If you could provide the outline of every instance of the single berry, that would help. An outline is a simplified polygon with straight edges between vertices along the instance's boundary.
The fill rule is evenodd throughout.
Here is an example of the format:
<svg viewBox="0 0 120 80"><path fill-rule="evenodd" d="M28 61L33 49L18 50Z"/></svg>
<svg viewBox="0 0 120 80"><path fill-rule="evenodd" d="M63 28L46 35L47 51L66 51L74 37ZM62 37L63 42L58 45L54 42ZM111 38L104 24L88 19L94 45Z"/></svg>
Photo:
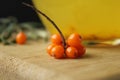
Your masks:
<svg viewBox="0 0 120 80"><path fill-rule="evenodd" d="M51 56L52 56L51 52L52 48L56 46L55 44L52 44L48 45L47 49L47 53Z"/></svg>
<svg viewBox="0 0 120 80"><path fill-rule="evenodd" d="M85 53L86 52L86 48L82 45L77 48L78 50L78 57L82 57Z"/></svg>
<svg viewBox="0 0 120 80"><path fill-rule="evenodd" d="M62 39L60 35L61 34L53 34L51 37L51 42L58 45L62 44Z"/></svg>
<svg viewBox="0 0 120 80"><path fill-rule="evenodd" d="M70 58L74 59L78 57L78 50L76 48L72 47L68 47L66 50L66 55L69 59Z"/></svg>
<svg viewBox="0 0 120 80"><path fill-rule="evenodd" d="M26 42L27 38L25 33L23 32L21 32L17 34L16 39L16 43L19 44L24 44Z"/></svg>
<svg viewBox="0 0 120 80"><path fill-rule="evenodd" d="M81 38L79 34L78 33L74 33L70 35L67 40L67 45L75 47L78 47L81 43Z"/></svg>
<svg viewBox="0 0 120 80"><path fill-rule="evenodd" d="M65 57L64 51L65 51L63 46L59 45L56 45L56 46L52 48L51 53L55 58L60 59Z"/></svg>

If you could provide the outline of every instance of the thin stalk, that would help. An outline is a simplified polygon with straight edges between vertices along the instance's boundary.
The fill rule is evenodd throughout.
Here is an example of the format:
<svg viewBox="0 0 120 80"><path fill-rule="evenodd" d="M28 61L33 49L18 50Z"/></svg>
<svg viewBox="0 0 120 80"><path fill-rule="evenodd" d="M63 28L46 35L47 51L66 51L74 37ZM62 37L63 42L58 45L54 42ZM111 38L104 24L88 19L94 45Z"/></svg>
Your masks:
<svg viewBox="0 0 120 80"><path fill-rule="evenodd" d="M24 5L30 7L34 10L39 13L43 16L49 21L52 23L52 24L57 30L61 36L64 48L66 48L66 44L65 39L61 31L58 27L53 20L52 20L45 14L44 13L33 6L29 4L23 2Z"/></svg>

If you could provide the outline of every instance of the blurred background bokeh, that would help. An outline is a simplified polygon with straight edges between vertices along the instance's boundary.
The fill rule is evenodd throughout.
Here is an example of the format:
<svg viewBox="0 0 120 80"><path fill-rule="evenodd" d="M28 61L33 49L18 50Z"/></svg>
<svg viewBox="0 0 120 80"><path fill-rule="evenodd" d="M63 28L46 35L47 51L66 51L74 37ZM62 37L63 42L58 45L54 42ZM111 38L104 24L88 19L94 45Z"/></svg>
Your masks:
<svg viewBox="0 0 120 80"><path fill-rule="evenodd" d="M47 36L47 34L45 28L40 19L34 10L22 4L24 2L32 5L32 1L30 0L0 0L0 43L2 43L6 45L11 44L17 43L16 41L17 35L21 32L25 34L27 38L28 39L24 41L26 42L30 40L37 40L42 39L46 40ZM21 39L22 41L22 36Z"/></svg>
<svg viewBox="0 0 120 80"><path fill-rule="evenodd" d="M30 0L0 0L0 18L5 18L9 16L13 16L17 18L19 22L34 21L35 21L39 22L40 20L37 15L35 11L34 11L30 8L27 7L22 4L22 2L24 2L32 4L32 1Z"/></svg>

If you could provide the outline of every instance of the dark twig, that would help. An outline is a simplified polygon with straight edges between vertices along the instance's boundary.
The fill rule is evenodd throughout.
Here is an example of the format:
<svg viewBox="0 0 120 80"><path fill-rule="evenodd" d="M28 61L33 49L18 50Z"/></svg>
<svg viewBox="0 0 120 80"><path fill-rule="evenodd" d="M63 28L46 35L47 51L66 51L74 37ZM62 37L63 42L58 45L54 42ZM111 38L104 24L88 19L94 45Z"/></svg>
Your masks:
<svg viewBox="0 0 120 80"><path fill-rule="evenodd" d="M24 5L30 7L34 10L39 13L52 23L55 28L57 29L60 34L61 35L64 48L66 48L66 44L65 39L61 31L58 27L53 20L52 20L45 14L44 13L33 6L29 4L23 2Z"/></svg>

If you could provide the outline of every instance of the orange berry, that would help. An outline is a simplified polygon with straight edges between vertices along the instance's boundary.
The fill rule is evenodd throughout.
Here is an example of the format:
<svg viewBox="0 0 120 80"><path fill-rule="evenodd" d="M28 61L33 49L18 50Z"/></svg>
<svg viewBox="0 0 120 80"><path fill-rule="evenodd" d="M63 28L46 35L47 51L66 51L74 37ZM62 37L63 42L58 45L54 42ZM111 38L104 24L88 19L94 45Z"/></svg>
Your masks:
<svg viewBox="0 0 120 80"><path fill-rule="evenodd" d="M55 58L59 59L64 58L65 54L64 53L64 47L60 45L56 45L56 46L52 48L51 53Z"/></svg>
<svg viewBox="0 0 120 80"><path fill-rule="evenodd" d="M66 50L66 55L68 58L72 58L73 59L78 57L78 50L76 48L72 47L68 47Z"/></svg>
<svg viewBox="0 0 120 80"><path fill-rule="evenodd" d="M77 48L78 50L78 56L81 57L85 54L86 50L86 48L82 45Z"/></svg>
<svg viewBox="0 0 120 80"><path fill-rule="evenodd" d="M51 52L52 48L56 46L55 44L50 44L47 48L47 53L51 56L52 56Z"/></svg>
<svg viewBox="0 0 120 80"><path fill-rule="evenodd" d="M19 44L24 44L26 42L27 38L24 32L21 32L17 34L16 39L16 43Z"/></svg>
<svg viewBox="0 0 120 80"><path fill-rule="evenodd" d="M81 43L81 38L79 34L75 33L74 33L70 35L67 40L67 44L74 47L78 47Z"/></svg>
<svg viewBox="0 0 120 80"><path fill-rule="evenodd" d="M62 39L60 35L61 34L53 34L51 37L51 42L55 44L59 44L57 45L62 44Z"/></svg>

